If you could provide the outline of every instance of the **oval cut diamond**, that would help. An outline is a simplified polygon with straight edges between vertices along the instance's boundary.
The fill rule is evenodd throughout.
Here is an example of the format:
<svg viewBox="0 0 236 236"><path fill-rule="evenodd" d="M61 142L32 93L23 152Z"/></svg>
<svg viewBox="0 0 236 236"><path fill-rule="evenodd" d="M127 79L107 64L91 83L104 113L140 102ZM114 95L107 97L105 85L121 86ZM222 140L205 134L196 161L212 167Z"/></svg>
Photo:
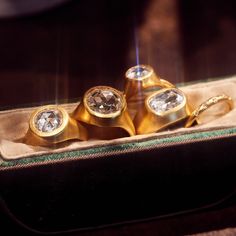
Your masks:
<svg viewBox="0 0 236 236"><path fill-rule="evenodd" d="M100 89L96 89L96 90L91 92L88 96L87 99L87 103L90 109L96 112L103 114L110 114L121 110L122 108L122 104L121 97L117 94L112 91L113 90L103 89L105 90Z"/></svg>
<svg viewBox="0 0 236 236"><path fill-rule="evenodd" d="M35 126L39 131L44 132L50 132L60 127L62 123L62 113L58 110L47 110L40 112L36 117L35 122Z"/></svg>
<svg viewBox="0 0 236 236"><path fill-rule="evenodd" d="M165 92L157 94L149 99L148 103L151 109L153 109L155 112L160 114L178 106L179 105L184 101L184 96L176 90L171 89L173 90L166 90Z"/></svg>
<svg viewBox="0 0 236 236"><path fill-rule="evenodd" d="M127 77L131 79L140 78L145 76L149 73L151 72L146 68L142 66L138 66L134 67L132 70L131 69L127 75Z"/></svg>

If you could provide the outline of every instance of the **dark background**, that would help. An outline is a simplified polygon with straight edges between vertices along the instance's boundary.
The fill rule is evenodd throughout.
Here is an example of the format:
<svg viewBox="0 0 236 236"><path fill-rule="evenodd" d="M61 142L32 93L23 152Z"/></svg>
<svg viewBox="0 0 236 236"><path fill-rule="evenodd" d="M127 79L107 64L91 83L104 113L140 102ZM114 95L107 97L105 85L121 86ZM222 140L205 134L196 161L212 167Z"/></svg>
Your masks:
<svg viewBox="0 0 236 236"><path fill-rule="evenodd" d="M123 88L125 71L138 63L150 64L160 76L174 83L232 75L236 73L235 35L236 37L235 0L224 1L220 0L193 0L189 1L177 0L151 0L129 1L123 0L117 1L101 0L97 1L87 0L79 0L77 1L67 1L66 3L44 11L31 13L0 19L0 108L23 106L27 104L43 104L47 102L64 102L81 97L86 90L92 86L99 85L110 85L119 89Z"/></svg>

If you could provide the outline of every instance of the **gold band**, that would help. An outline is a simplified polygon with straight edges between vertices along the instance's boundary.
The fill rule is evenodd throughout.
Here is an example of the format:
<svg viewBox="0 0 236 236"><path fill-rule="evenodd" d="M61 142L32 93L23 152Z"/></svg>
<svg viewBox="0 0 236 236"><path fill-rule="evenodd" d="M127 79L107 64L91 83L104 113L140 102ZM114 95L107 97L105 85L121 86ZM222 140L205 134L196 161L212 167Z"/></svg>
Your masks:
<svg viewBox="0 0 236 236"><path fill-rule="evenodd" d="M185 119L190 115L191 109L187 101L185 94L180 90L176 88L167 88L158 91L147 97L145 101L145 104L135 117L134 122L136 129L136 134L146 134L156 132L179 122Z"/></svg>
<svg viewBox="0 0 236 236"><path fill-rule="evenodd" d="M132 99L136 100L143 99L143 96L146 96L149 91L153 89L158 89L175 87L174 85L156 75L152 67L148 65L138 65L128 69L125 75L126 79L125 87L125 91L124 91L126 98L128 104Z"/></svg>
<svg viewBox="0 0 236 236"><path fill-rule="evenodd" d="M33 112L30 118L29 124L29 128L25 136L23 141L27 144L37 146L52 146L50 145L61 143L65 141L74 139L83 140L87 140L87 132L85 128L75 120L69 116L65 109L59 106L55 105L47 105L40 108Z"/></svg>
<svg viewBox="0 0 236 236"><path fill-rule="evenodd" d="M222 94L210 98L206 101L204 102L191 113L185 125L186 128L191 127L195 122L199 123L198 119L201 114L209 108L216 104L220 102L225 102L228 104L229 108L229 110L232 110L233 108L233 102L232 98L224 94Z"/></svg>
<svg viewBox="0 0 236 236"><path fill-rule="evenodd" d="M88 90L85 94L82 102L78 106L73 113L73 118L84 123L89 131L89 138L109 139L113 138L120 137L121 130L130 136L135 135L135 129L132 121L127 110L127 105L124 97L122 93L115 89L111 87L105 86L97 86Z"/></svg>

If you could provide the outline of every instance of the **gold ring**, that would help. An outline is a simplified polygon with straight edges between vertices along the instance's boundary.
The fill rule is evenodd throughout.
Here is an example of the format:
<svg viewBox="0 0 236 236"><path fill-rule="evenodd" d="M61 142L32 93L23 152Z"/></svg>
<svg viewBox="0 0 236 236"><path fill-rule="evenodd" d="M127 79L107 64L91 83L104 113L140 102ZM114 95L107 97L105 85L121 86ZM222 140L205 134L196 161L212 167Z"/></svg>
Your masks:
<svg viewBox="0 0 236 236"><path fill-rule="evenodd" d="M167 127L169 127L179 122L184 120L190 115L191 109L187 101L185 94L180 90L176 88L165 88L167 89L162 89L152 94L145 99L145 103L143 107L140 111L136 116L134 120L134 124L136 128L136 134L146 134L156 132L161 130Z"/></svg>
<svg viewBox="0 0 236 236"><path fill-rule="evenodd" d="M233 109L233 102L232 98L224 94L222 94L209 98L208 100L204 102L195 109L190 115L185 125L186 128L190 127L195 123L200 123L198 119L201 114L209 108L216 104L220 102L225 102L228 104L229 110L229 111Z"/></svg>
<svg viewBox="0 0 236 236"><path fill-rule="evenodd" d="M126 97L127 103L132 99L138 100L140 99L144 100L147 94L145 94L151 91L149 90L175 87L174 85L167 81L158 77L151 66L147 65L138 65L128 69L125 75L126 77L125 90L124 92Z"/></svg>
<svg viewBox="0 0 236 236"><path fill-rule="evenodd" d="M127 110L127 106L125 98L123 94L117 90L111 87L105 86L97 86L88 90L85 94L82 102L78 106L73 113L73 117L84 124L88 130L90 138L109 139L131 135L129 136L135 135L135 129L132 121Z"/></svg>
<svg viewBox="0 0 236 236"><path fill-rule="evenodd" d="M33 112L30 118L28 131L23 141L27 144L38 146L48 146L66 141L72 139L87 140L87 132L85 128L75 120L71 118L64 108L56 105L47 105L40 108Z"/></svg>

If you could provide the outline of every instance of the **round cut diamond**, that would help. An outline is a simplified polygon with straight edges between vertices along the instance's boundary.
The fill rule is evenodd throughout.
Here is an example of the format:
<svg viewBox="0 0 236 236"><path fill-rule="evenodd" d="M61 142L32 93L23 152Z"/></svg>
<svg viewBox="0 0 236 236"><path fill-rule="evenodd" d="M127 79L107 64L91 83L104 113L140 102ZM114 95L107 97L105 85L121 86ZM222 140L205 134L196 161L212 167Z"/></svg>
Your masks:
<svg viewBox="0 0 236 236"><path fill-rule="evenodd" d="M134 67L132 70L131 69L127 75L127 77L131 79L140 78L145 76L149 73L151 72L146 68L142 66L138 66Z"/></svg>
<svg viewBox="0 0 236 236"><path fill-rule="evenodd" d="M87 99L87 103L90 109L96 112L103 114L110 114L118 111L121 110L122 106L121 97L117 94L112 91L113 90L104 89L106 90L98 89L96 90L91 92L88 97Z"/></svg>
<svg viewBox="0 0 236 236"><path fill-rule="evenodd" d="M50 132L60 127L62 123L62 113L58 110L47 110L39 113L36 117L35 121L35 125L38 130L42 132Z"/></svg>
<svg viewBox="0 0 236 236"><path fill-rule="evenodd" d="M148 102L151 109L152 109L157 113L162 113L167 111L178 106L179 105L184 101L184 96L176 91L177 90L168 90L166 91L158 94L152 97Z"/></svg>

